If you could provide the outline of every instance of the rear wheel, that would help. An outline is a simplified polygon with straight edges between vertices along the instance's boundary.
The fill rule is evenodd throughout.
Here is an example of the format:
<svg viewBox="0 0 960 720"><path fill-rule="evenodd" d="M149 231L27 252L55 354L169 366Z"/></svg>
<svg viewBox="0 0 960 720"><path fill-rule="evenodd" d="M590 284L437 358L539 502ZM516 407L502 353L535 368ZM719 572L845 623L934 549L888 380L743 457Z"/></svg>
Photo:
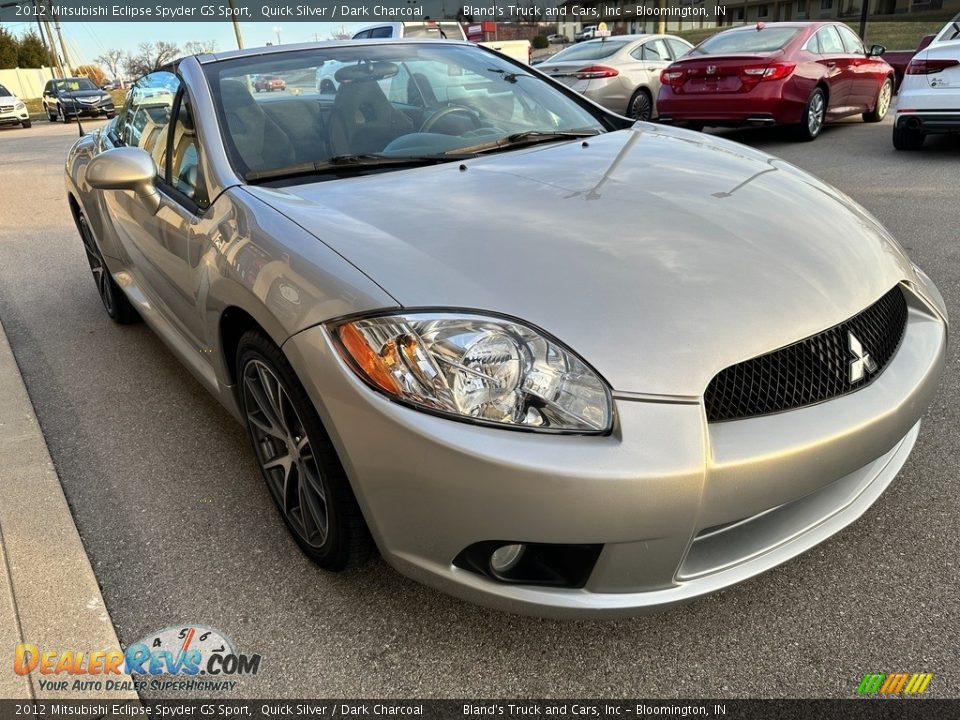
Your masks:
<svg viewBox="0 0 960 720"><path fill-rule="evenodd" d="M796 138L802 141L811 141L817 138L822 130L824 124L826 111L826 98L822 89L818 87L813 90L801 118L801 122L795 128Z"/></svg>
<svg viewBox="0 0 960 720"><path fill-rule="evenodd" d="M106 311L110 318L119 324L129 324L137 321L139 316L126 296L112 277L85 217L81 212L77 219L77 224L83 243L88 262L96 284L98 293Z"/></svg>
<svg viewBox="0 0 960 720"><path fill-rule="evenodd" d="M884 81L879 91L873 111L863 114L863 118L864 122L873 123L882 121L886 115L891 104L893 92L893 86L892 82L889 78Z"/></svg>
<svg viewBox="0 0 960 720"><path fill-rule="evenodd" d="M893 130L893 144L896 150L905 151L912 151L920 149L923 145L925 140L925 135L922 131L909 129L904 127L895 126Z"/></svg>
<svg viewBox="0 0 960 720"><path fill-rule="evenodd" d="M56 112L52 112L49 108L45 107L45 112L46 110L47 117L50 122L55 122L58 118Z"/></svg>
<svg viewBox="0 0 960 720"><path fill-rule="evenodd" d="M646 89L640 88L633 95L628 106L628 116L635 120L644 121L650 121L653 113L653 103L651 95Z"/></svg>
<svg viewBox="0 0 960 720"><path fill-rule="evenodd" d="M314 407L282 351L260 331L254 330L243 334L238 345L237 360L242 407L250 439L262 474L285 523L299 546L310 559L326 570L341 571L363 564L371 552L372 541L342 465Z"/></svg>

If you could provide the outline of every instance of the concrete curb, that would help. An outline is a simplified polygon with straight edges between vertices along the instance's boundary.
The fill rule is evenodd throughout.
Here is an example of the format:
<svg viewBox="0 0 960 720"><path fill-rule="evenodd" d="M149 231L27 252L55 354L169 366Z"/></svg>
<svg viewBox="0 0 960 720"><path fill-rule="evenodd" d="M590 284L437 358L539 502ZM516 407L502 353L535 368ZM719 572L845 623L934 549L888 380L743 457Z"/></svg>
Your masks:
<svg viewBox="0 0 960 720"><path fill-rule="evenodd" d="M133 691L54 691L42 688L40 681L67 681L71 689L75 680L102 680L131 681L128 675L71 675L67 673L41 675L38 669L26 676L14 674L13 652L17 643L35 643L41 651L83 651L85 656L92 651L120 649L119 641L76 527L7 337L0 323L0 445L0 669L0 697L23 699L138 699Z"/></svg>

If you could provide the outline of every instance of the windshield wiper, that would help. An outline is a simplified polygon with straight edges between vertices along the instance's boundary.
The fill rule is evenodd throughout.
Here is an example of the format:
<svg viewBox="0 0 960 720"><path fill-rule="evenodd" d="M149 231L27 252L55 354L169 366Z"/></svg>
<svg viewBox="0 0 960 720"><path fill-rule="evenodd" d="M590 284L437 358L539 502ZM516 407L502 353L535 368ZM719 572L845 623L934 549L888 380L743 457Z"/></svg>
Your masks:
<svg viewBox="0 0 960 720"><path fill-rule="evenodd" d="M546 142L554 142L564 140L579 139L596 136L601 132L592 130L576 131L557 131L527 130L529 131L518 132L497 140L469 147L463 149L472 153L486 153L509 148Z"/></svg>
<svg viewBox="0 0 960 720"><path fill-rule="evenodd" d="M250 183L267 180L328 173L342 174L377 167L416 167L477 157L474 153L452 154L440 154L405 156L393 156L377 154L360 154L335 156L323 161L307 163L259 171L252 171L245 174L244 179Z"/></svg>

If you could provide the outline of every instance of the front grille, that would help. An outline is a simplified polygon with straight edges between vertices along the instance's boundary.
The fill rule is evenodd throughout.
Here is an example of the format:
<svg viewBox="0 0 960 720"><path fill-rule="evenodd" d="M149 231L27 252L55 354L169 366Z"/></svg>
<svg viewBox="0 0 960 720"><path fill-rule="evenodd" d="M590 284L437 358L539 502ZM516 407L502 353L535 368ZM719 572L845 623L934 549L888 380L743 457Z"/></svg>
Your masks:
<svg viewBox="0 0 960 720"><path fill-rule="evenodd" d="M898 285L860 314L823 332L783 348L724 369L710 383L705 394L705 403L708 421L717 422L765 415L811 405L852 392L866 385L883 370L896 351L903 337L907 318L907 303L902 291ZM862 378L851 380L851 365L859 359L850 348L851 334L861 343L863 354L869 354L877 368L872 372L864 371Z"/></svg>
<svg viewBox="0 0 960 720"><path fill-rule="evenodd" d="M6 113L7 112L11 112L15 109L13 105L0 105L0 112Z"/></svg>

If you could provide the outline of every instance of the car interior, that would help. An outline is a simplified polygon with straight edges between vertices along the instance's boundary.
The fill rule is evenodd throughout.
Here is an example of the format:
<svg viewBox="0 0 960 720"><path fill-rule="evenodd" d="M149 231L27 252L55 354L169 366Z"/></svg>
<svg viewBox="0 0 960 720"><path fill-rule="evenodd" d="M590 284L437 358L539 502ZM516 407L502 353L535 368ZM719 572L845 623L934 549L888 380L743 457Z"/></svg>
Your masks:
<svg viewBox="0 0 960 720"><path fill-rule="evenodd" d="M351 62L342 58L328 64L338 69L321 79L317 71L326 61L311 57L310 63L270 66L270 73L285 79L288 89L282 93L256 94L250 81L252 70L244 67L241 72L221 72L211 76L213 90L218 97L228 150L238 171L244 175L278 168L324 161L333 157L393 153L399 155L441 153L532 126L556 127L557 117L540 105L535 94L524 92L529 85L517 84L522 70L479 67L473 69L412 57L387 60L359 57Z"/></svg>

